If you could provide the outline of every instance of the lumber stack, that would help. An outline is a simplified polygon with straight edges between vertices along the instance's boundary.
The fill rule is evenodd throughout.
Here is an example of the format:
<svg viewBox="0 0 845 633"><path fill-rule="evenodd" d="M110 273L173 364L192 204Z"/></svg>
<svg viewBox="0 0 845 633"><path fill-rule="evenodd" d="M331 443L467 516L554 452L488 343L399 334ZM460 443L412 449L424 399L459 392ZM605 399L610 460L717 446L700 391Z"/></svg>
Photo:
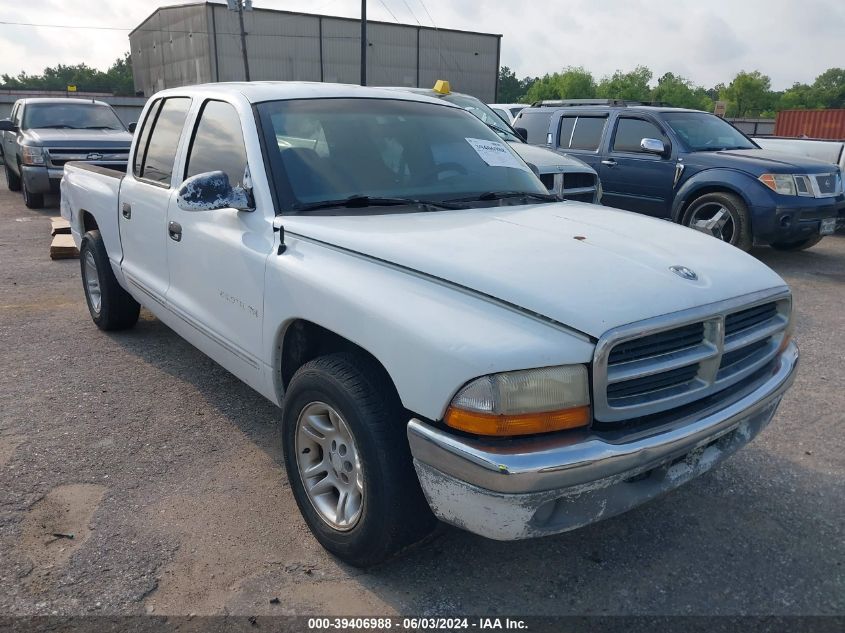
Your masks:
<svg viewBox="0 0 845 633"><path fill-rule="evenodd" d="M72 237L70 225L68 221L60 217L53 217L51 220L51 234L53 238L50 248L50 255L51 259L58 259L77 258L79 254Z"/></svg>

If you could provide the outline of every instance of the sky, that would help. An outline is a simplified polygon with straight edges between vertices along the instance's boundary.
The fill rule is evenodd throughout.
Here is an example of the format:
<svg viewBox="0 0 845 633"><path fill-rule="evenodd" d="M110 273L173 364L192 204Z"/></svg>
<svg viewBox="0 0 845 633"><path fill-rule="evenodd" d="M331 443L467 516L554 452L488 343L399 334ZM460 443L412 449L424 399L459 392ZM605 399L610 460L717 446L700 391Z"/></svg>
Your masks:
<svg viewBox="0 0 845 633"><path fill-rule="evenodd" d="M837 0L522 0L368 0L368 16L374 20L428 25L503 34L501 62L520 76L538 76L570 66L583 66L599 78L620 69L626 71L642 64L653 69L655 79L670 70L706 87L728 81L740 70L759 70L771 77L773 89L782 90L797 82L809 83L828 67L845 67L845 2ZM2 0L0 11L0 74L39 73L48 65L82 63L104 69L129 49L128 33L158 6L181 3L186 0ZM359 0L253 0L256 7L356 17L361 13ZM125 30L103 30L3 25L3 21L62 25L66 27L114 27Z"/></svg>

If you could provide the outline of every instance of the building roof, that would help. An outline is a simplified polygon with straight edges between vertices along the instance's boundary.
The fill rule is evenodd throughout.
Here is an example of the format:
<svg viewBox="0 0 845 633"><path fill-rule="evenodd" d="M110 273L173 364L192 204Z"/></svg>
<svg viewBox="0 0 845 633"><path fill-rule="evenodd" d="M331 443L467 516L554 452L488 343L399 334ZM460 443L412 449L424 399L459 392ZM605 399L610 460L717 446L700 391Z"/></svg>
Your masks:
<svg viewBox="0 0 845 633"><path fill-rule="evenodd" d="M367 19L367 23L389 26L400 26L416 28L423 30L430 30L457 33L470 34L502 38L502 34L497 34L436 27L432 26L416 25L394 22L386 22ZM220 2L206 2L191 2L160 7L154 11L129 33L130 37L139 30L151 19L160 12L179 8L213 6L226 8L226 5ZM314 17L360 23L360 19L313 13L297 12L263 8L254 8L252 12L261 12ZM280 33L279 37L286 37Z"/></svg>

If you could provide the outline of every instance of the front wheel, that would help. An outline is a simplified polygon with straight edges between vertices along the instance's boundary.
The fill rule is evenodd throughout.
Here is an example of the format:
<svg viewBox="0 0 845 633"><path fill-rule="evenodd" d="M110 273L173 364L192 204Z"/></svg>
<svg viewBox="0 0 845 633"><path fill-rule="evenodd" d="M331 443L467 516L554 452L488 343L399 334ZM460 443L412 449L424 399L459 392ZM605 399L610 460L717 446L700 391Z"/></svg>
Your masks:
<svg viewBox="0 0 845 633"><path fill-rule="evenodd" d="M329 551L351 565L365 567L379 563L428 534L436 523L422 493L414 470L406 436L406 420L389 379L375 362L363 355L335 354L315 359L301 367L292 378L285 397L283 420L283 444L287 474L298 506L313 535Z"/></svg>
<svg viewBox="0 0 845 633"><path fill-rule="evenodd" d="M117 330L131 328L139 319L140 305L118 283L111 268L103 240L98 230L93 230L86 233L81 242L80 253L81 273L86 300L91 317L97 327L103 330Z"/></svg>
<svg viewBox="0 0 845 633"><path fill-rule="evenodd" d="M7 184L7 188L11 191L20 191L21 187L21 181L20 176L13 173L7 162L4 166L5 168L5 175Z"/></svg>
<svg viewBox="0 0 845 633"><path fill-rule="evenodd" d="M731 244L744 251L750 250L753 244L750 219L747 207L744 202L739 196L725 192L717 192L704 195L692 201L683 216L682 221L684 225Z"/></svg>
<svg viewBox="0 0 845 633"><path fill-rule="evenodd" d="M808 249L816 245L821 241L823 236L819 235L816 235L805 239L792 242L782 242L772 243L771 247L777 250L784 251L799 251Z"/></svg>
<svg viewBox="0 0 845 633"><path fill-rule="evenodd" d="M39 209L44 207L44 197L43 193L34 193L30 191L25 181L22 181L21 185L25 206L30 209Z"/></svg>

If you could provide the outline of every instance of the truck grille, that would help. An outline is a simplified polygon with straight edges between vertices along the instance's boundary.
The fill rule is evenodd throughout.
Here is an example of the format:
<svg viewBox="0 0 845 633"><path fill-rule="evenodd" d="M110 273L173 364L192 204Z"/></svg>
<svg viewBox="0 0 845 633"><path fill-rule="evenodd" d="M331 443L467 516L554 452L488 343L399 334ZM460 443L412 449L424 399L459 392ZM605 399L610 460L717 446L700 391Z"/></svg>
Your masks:
<svg viewBox="0 0 845 633"><path fill-rule="evenodd" d="M128 161L129 147L124 148L102 148L96 149L74 148L49 148L46 150L48 167L63 168L66 163L72 161L80 161L107 166L115 164L121 164L126 165Z"/></svg>
<svg viewBox="0 0 845 633"><path fill-rule="evenodd" d="M595 176L590 173L579 173L563 173L563 186L564 190L595 187Z"/></svg>
<svg viewBox="0 0 845 633"><path fill-rule="evenodd" d="M786 333L791 309L791 298L787 290L741 303L736 300L626 326L610 331L599 340L593 366L594 405L596 419L601 422L618 422L650 415L682 406L753 378L755 373L774 359Z"/></svg>
<svg viewBox="0 0 845 633"><path fill-rule="evenodd" d="M842 191L841 186L840 175L837 173L831 173L827 174L819 174L812 176L815 182L817 193L817 197L832 197L838 195Z"/></svg>

